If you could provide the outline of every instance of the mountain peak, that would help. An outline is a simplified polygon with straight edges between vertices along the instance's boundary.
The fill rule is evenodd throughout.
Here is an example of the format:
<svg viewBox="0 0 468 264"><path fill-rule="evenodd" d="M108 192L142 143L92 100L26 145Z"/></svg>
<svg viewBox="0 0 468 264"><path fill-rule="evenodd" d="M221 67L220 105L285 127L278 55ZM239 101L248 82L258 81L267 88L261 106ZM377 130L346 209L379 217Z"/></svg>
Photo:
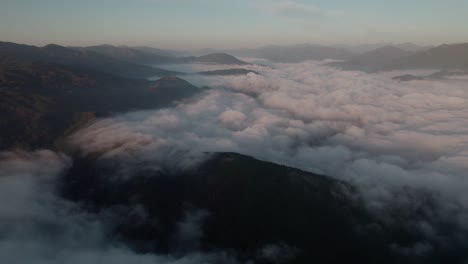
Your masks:
<svg viewBox="0 0 468 264"><path fill-rule="evenodd" d="M249 64L245 62L240 60L233 56L225 53L211 53L213 54L209 54L198 57L196 60L200 62L214 63L223 64L231 64L244 65Z"/></svg>
<svg viewBox="0 0 468 264"><path fill-rule="evenodd" d="M187 81L178 77L172 76L168 77L164 77L160 79L159 79L150 87L150 91L157 92L159 93L168 90L166 91L172 90L173 93L175 91L173 90L184 91L189 92L198 90L198 88Z"/></svg>
<svg viewBox="0 0 468 264"><path fill-rule="evenodd" d="M390 45L388 45L378 48L377 48L373 51L404 51L404 50L398 47Z"/></svg>
<svg viewBox="0 0 468 264"><path fill-rule="evenodd" d="M49 44L44 46L41 48L48 50L71 50L67 48L66 47L55 44Z"/></svg>

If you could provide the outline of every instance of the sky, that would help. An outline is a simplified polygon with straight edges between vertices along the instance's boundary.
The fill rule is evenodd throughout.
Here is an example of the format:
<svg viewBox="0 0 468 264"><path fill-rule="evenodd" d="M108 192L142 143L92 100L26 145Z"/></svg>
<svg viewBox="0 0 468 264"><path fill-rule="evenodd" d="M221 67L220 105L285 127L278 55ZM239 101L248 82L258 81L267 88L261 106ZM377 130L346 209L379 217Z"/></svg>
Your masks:
<svg viewBox="0 0 468 264"><path fill-rule="evenodd" d="M94 45L107 43L117 45L144 45L163 48L189 49L208 48L229 48L252 47L274 44L282 45L307 43L324 44L356 44L390 42L410 42L426 45L434 45L448 43L468 42L468 32L466 28L468 21L468 0L391 0L260 0L82 0L0 0L0 41L7 41L37 45L53 43L64 45Z"/></svg>

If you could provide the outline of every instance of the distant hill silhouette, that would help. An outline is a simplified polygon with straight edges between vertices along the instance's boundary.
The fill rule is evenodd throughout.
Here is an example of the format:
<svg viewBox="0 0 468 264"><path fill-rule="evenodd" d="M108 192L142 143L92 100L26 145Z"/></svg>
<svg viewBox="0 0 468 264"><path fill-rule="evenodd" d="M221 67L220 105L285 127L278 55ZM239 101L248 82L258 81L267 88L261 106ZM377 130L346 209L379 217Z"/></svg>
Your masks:
<svg viewBox="0 0 468 264"><path fill-rule="evenodd" d="M448 45L446 44L420 52L408 57L402 58L397 61L390 63L384 68L385 70L398 69L438 69L443 70L464 69L468 69L468 43L464 43L462 44L454 44Z"/></svg>
<svg viewBox="0 0 468 264"><path fill-rule="evenodd" d="M128 62L110 57L90 50L72 49L57 45L52 44L42 47L31 46L5 42L0 42L0 62L10 60L26 63L37 63L63 65L78 68L90 69L124 77L137 78L145 78L157 76L168 76L178 74L175 72Z"/></svg>
<svg viewBox="0 0 468 264"><path fill-rule="evenodd" d="M396 76L391 79L401 81L403 82L417 80L424 80L425 78L421 76L417 76L408 74L404 75L402 75Z"/></svg>
<svg viewBox="0 0 468 264"><path fill-rule="evenodd" d="M199 63L217 64L234 65L248 65L249 63L240 60L235 57L225 53L211 53L213 54L209 54L201 56L184 57L178 58L178 61L182 63L194 63L192 62Z"/></svg>
<svg viewBox="0 0 468 264"><path fill-rule="evenodd" d="M333 62L328 65L347 70L356 70L372 72L379 71L397 70L418 69L456 70L464 70L468 69L468 43L460 44L442 45L437 47L426 49L416 52L406 51L396 47L390 46L382 47L360 55L355 56L341 62Z"/></svg>
<svg viewBox="0 0 468 264"><path fill-rule="evenodd" d="M161 64L173 62L175 58L169 55L160 55L153 52L149 49L142 48L140 49L128 47L117 47L110 45L100 45L98 46L93 46L81 48L74 48L80 50L92 51L97 53L111 57L120 60L134 63L143 64Z"/></svg>
<svg viewBox="0 0 468 264"><path fill-rule="evenodd" d="M347 50L357 55L366 53L374 50L377 49L389 46L401 49L405 51L414 52L422 51L426 49L432 48L433 47L425 46L421 46L410 42L406 42L404 43L374 43L370 44L352 45L336 45L336 47L342 48Z"/></svg>
<svg viewBox="0 0 468 264"><path fill-rule="evenodd" d="M393 46L385 46L365 53L360 55L354 56L346 61L340 62L334 62L327 64L333 66L338 67L345 70L373 71L380 68L384 67L390 63L407 56L411 55L412 53Z"/></svg>
<svg viewBox="0 0 468 264"><path fill-rule="evenodd" d="M252 70L242 69L228 69L224 70L221 70L205 71L197 73L197 74L204 75L245 75L250 73L259 74L258 72Z"/></svg>
<svg viewBox="0 0 468 264"><path fill-rule="evenodd" d="M319 45L301 44L303 45L283 46L268 46L252 49L239 49L232 52L237 55L267 59L274 62L292 63L301 62L308 60L315 60L336 59L340 60L349 58L354 54L344 49Z"/></svg>
<svg viewBox="0 0 468 264"><path fill-rule="evenodd" d="M247 65L249 64L236 58L235 57L225 53L213 53L200 56L177 57L158 49L147 47L132 47L120 46L118 47L110 45L98 45L100 46L78 47L73 47L74 50L81 51L87 51L92 52L123 61L139 64L151 64L155 65L160 64L194 63L224 64L231 65Z"/></svg>
<svg viewBox="0 0 468 264"><path fill-rule="evenodd" d="M429 75L418 76L409 74L403 75L401 75L393 77L394 80L405 81L422 80L441 79L460 76L468 76L468 70L455 70L451 71L447 70L443 70L431 74Z"/></svg>
<svg viewBox="0 0 468 264"><path fill-rule="evenodd" d="M170 57L175 57L177 53L180 53L178 51L174 50L168 50L151 47L143 46L118 46L121 47L126 48L130 48L134 50L143 51L141 52L149 53L161 56Z"/></svg>

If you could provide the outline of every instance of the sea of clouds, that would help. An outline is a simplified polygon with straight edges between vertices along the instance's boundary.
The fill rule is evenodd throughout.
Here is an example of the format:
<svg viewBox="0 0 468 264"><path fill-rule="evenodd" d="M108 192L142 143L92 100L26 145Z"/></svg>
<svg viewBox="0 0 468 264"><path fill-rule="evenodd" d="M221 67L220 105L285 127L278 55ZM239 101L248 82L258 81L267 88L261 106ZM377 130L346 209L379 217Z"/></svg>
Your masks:
<svg viewBox="0 0 468 264"><path fill-rule="evenodd" d="M193 75L183 77L196 85L213 87L194 100L178 104L175 108L153 111L134 112L97 122L73 136L71 141L85 153L100 152L103 158L122 158L133 164L152 164L153 169L176 169L194 166L205 158L207 152L236 152L265 160L331 176L354 184L359 188L369 209L384 218L388 217L386 210L397 205L408 210L425 207L415 193L424 190L435 202L435 206L423 209L430 219L417 219L412 225L434 241L454 235L437 229L436 224L447 223L463 234L468 231L468 143L468 83L462 79L447 79L404 82L393 80L393 76L409 73L415 74L428 71L404 72L400 71L369 74L355 71L343 71L325 66L323 62L310 61L305 63L252 65L245 67L261 74L207 77ZM198 64L193 66L193 72L234 67ZM431 250L430 242L423 241L421 245L414 245L417 251Z"/></svg>
<svg viewBox="0 0 468 264"><path fill-rule="evenodd" d="M196 97L168 109L132 112L97 121L70 137L69 144L84 154L97 153L101 160L118 160L119 172L115 177L121 180L131 176L134 169L144 167L156 170L181 170L193 167L209 157L209 152L235 152L325 175L349 182L358 187L370 211L386 218L385 211L391 205L398 204L406 208L413 208L421 203L412 194L413 190L425 190L436 202L435 206L427 209L432 219L419 219L411 225L427 234L427 240L406 249L394 244L397 250L418 254L430 251L433 243L458 239L437 229L435 223L446 222L455 227L459 235L468 232L468 121L468 82L463 79L426 80L406 82L395 81L391 78L403 72L369 73L336 70L314 61L292 64L275 64L262 61L263 65L243 66L260 73L236 76L207 76L189 75L182 77L198 86L212 87ZM172 256L138 255L118 243L108 243L102 217L85 213L54 195L50 182L60 176L71 161L66 156L48 151L31 153L5 152L0 163L0 193L2 204L0 211L0 257L10 259L9 263L19 263L30 255L45 263L81 263L98 258L101 262L124 263L187 263L194 260L215 260L226 255L188 255L176 258ZM193 72L233 68L233 66L197 65L191 65ZM51 230L43 235L44 225ZM13 225L23 220L24 225ZM13 199L15 204L8 204Z"/></svg>
<svg viewBox="0 0 468 264"><path fill-rule="evenodd" d="M238 76L219 76L215 77L187 76L186 79L198 85L213 87L194 100L181 103L174 108L152 111L133 112L97 122L72 137L72 142L85 152L101 152L104 156L127 155L136 159L164 159L173 153L185 152L189 160L197 160L193 153L232 151L362 184L370 184L374 186L415 186L433 189L446 195L454 197L464 205L468 205L468 196L464 191L468 186L468 179L465 175L468 168L468 122L465 117L468 112L468 83L463 80L440 80L401 82L390 79L397 73L366 74L361 72L341 71L323 65L319 62L307 62L298 64L275 64L271 67L253 65L246 67L261 73ZM222 67L216 66L196 65L197 70L209 70Z"/></svg>

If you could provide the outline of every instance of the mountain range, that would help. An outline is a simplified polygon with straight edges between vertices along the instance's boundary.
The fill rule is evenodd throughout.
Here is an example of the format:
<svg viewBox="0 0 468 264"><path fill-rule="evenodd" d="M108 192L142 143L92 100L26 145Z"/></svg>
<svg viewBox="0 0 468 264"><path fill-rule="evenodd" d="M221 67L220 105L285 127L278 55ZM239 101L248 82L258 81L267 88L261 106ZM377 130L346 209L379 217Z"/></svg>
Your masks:
<svg viewBox="0 0 468 264"><path fill-rule="evenodd" d="M359 55L354 56L345 61L335 62L328 63L328 65L338 67L345 70L350 70L371 71L385 67L388 64L413 54L413 52L407 51L396 47L390 46L384 46L376 49Z"/></svg>
<svg viewBox="0 0 468 264"><path fill-rule="evenodd" d="M145 78L157 76L168 76L176 74L176 72L165 70L158 68L132 63L107 56L88 50L81 50L72 49L57 45L52 44L41 47L31 46L5 42L0 42L0 62L7 63L10 61L24 63L36 63L60 65L71 67L78 69L89 69L128 78Z"/></svg>
<svg viewBox="0 0 468 264"><path fill-rule="evenodd" d="M189 63L203 63L214 64L237 65L247 65L249 64L225 53L213 53L200 56L175 56L168 52L161 51L163 50L146 47L118 47L110 45L98 45L100 46L80 47L73 47L73 49L77 50L94 52L106 56L131 63L150 65L172 64Z"/></svg>
<svg viewBox="0 0 468 264"><path fill-rule="evenodd" d="M237 56L254 57L267 59L273 62L288 63L293 63L302 62L308 60L317 60L334 59L341 60L350 58L353 54L349 51L339 48L327 46L306 44L300 44L302 45L284 46L278 46L274 45L251 49L243 49L226 51Z"/></svg>
<svg viewBox="0 0 468 264"><path fill-rule="evenodd" d="M219 70L207 71L199 72L196 74L205 75L245 75L251 73L256 74L260 74L257 72L252 70L242 69L226 69L224 70Z"/></svg>
<svg viewBox="0 0 468 264"><path fill-rule="evenodd" d="M338 60L327 65L347 70L354 70L370 72L394 70L419 69L431 69L444 70L467 69L468 53L468 44L464 43L458 44L446 44L438 46L421 46L411 43L403 43L397 44L383 43L381 44L372 44L352 46L348 45L329 46L306 44L286 46L281 46L273 45L250 49L236 49L228 50L204 49L195 53L223 52L239 56L261 58L280 63L294 63L303 62L309 60Z"/></svg>
<svg viewBox="0 0 468 264"><path fill-rule="evenodd" d="M468 69L468 44L447 44L419 51L408 51L396 47L388 46L380 48L355 56L343 61L329 63L328 65L333 66L347 70L356 70L372 72L379 71L399 70L418 69L453 70L461 70Z"/></svg>
<svg viewBox="0 0 468 264"><path fill-rule="evenodd" d="M165 51L149 48L118 47L105 45L82 48L68 48L56 45L37 47L0 41L0 105L1 125L6 128L1 133L0 146L5 147L17 146L20 141L23 147L44 147L52 144L62 133L85 119L89 119L98 114L158 107L194 94L199 89L178 78L166 78L154 83L145 79L156 76L181 76L185 74L145 65L157 61L161 63L198 63L244 65L249 64L222 52L202 56L176 57ZM358 55L354 55L335 48L310 45L299 45L288 47L273 46L243 51L254 55L267 57L275 61L300 61L310 58L317 59L348 58L342 61L327 64L347 70L373 71L403 69L441 69L440 74L428 76L397 76L396 80L404 81L437 78L457 74L463 74L468 68L468 44L453 44L440 46L420 51L409 51L393 46L386 46ZM203 75L240 75L259 72L240 68L206 71L196 73ZM457 72L453 73L453 69L460 69L461 73Z"/></svg>
<svg viewBox="0 0 468 264"><path fill-rule="evenodd" d="M361 54L377 49L389 46L401 49L405 51L414 52L416 52L431 48L433 47L431 46L424 46L418 45L410 42L406 42L404 43L376 43L372 44L350 45L336 45L336 47L345 49L357 55Z"/></svg>
<svg viewBox="0 0 468 264"><path fill-rule="evenodd" d="M156 63L198 63L244 65L248 64L230 55L219 53L196 57L175 57L161 50L144 47L117 47L109 45L94 46L82 48L74 47L69 48L53 44L39 47L0 41L0 125L5 128L0 132L0 148L18 147L29 148L44 148L53 146L61 138L97 116L106 115L110 113L167 106L176 101L190 97L202 90L175 76L182 76L186 73L171 71L148 65ZM244 69L228 69L216 71L208 71L197 73L203 75L236 75L254 72ZM156 81L148 81L147 78L156 76L164 77Z"/></svg>
<svg viewBox="0 0 468 264"><path fill-rule="evenodd" d="M461 44L446 44L439 46L413 54L413 55L401 58L394 62L390 63L382 69L388 70L397 69L436 69L445 70L468 69L468 43L463 43Z"/></svg>

